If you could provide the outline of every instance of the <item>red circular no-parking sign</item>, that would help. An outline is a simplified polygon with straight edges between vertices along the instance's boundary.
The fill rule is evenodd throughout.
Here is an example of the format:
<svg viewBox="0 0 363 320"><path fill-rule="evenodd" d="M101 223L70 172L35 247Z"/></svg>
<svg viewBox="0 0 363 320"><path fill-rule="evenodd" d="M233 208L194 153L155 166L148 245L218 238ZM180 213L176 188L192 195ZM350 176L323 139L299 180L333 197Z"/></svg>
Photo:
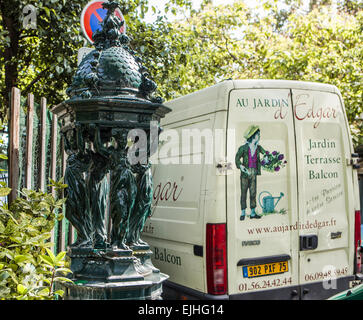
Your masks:
<svg viewBox="0 0 363 320"><path fill-rule="evenodd" d="M107 1L94 0L88 3L84 8L82 12L81 19L81 27L83 31L86 38L93 44L92 36L95 31L101 29L100 23L103 21L107 14L107 10L102 8L102 4ZM117 8L115 11L115 15L119 17L123 22L124 18L121 11ZM125 21L120 31L125 34L126 28Z"/></svg>

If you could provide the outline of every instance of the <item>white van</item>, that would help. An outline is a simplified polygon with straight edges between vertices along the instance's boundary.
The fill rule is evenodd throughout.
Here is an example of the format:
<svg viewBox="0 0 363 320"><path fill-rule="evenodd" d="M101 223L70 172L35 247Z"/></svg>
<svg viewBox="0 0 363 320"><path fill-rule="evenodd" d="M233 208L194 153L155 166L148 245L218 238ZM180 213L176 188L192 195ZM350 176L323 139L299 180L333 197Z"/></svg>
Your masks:
<svg viewBox="0 0 363 320"><path fill-rule="evenodd" d="M353 168L354 161L353 148L342 97L336 86L306 82L271 80L229 80L166 103L173 111L162 120L163 132L160 137L158 151L153 157L153 213L144 226L143 239L149 243L153 253L152 260L155 266L171 277L163 287L165 299L324 299L346 289L360 278L360 215L357 173Z"/></svg>

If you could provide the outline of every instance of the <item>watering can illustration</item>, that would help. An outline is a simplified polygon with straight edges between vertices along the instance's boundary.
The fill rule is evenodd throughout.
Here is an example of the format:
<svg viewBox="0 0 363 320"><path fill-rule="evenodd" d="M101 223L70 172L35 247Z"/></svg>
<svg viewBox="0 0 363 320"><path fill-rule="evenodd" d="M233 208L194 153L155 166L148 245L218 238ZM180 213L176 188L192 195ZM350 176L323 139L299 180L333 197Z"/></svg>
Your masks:
<svg viewBox="0 0 363 320"><path fill-rule="evenodd" d="M260 206L262 207L264 213L272 213L274 210L277 204L284 195L284 193L280 192L280 196L278 197L273 197L270 192L266 191L264 191L260 193L258 198ZM268 194L268 195L262 198L262 204L261 201L261 195L263 195L264 194ZM278 200L275 202L276 198Z"/></svg>

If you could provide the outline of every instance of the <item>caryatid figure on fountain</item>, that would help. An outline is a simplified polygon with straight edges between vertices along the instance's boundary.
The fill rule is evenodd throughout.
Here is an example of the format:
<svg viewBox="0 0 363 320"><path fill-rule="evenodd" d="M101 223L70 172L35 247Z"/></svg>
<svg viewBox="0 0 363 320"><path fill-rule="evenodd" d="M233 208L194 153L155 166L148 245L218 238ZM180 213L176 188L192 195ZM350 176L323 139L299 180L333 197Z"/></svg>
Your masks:
<svg viewBox="0 0 363 320"><path fill-rule="evenodd" d="M116 143L116 147L112 150L111 155L110 193L110 215L112 220L111 239L112 245L122 249L129 249L125 243L127 235L129 231L129 225L130 219L133 213L136 197L138 191L136 181L127 158L127 145L128 129L112 129L113 137Z"/></svg>
<svg viewBox="0 0 363 320"><path fill-rule="evenodd" d="M90 151L86 148L81 125L76 123L76 127L63 133L65 150L68 156L64 179L68 186L65 190L66 204L66 217L71 223L77 231L77 241L70 246L74 247L92 247L92 224L89 198L87 190L86 175L91 165L91 156Z"/></svg>
<svg viewBox="0 0 363 320"><path fill-rule="evenodd" d="M110 247L117 249L130 250L125 243L129 228L129 219L133 212L137 193L137 186L135 178L127 158L127 145L128 129L122 128L113 128L111 132L113 143L111 146L105 146L101 138L100 129L97 125L95 131L94 145L96 152L102 156L105 160L105 165L109 168L103 170L110 170L109 189L109 200L110 206L109 211L111 222L110 243Z"/></svg>

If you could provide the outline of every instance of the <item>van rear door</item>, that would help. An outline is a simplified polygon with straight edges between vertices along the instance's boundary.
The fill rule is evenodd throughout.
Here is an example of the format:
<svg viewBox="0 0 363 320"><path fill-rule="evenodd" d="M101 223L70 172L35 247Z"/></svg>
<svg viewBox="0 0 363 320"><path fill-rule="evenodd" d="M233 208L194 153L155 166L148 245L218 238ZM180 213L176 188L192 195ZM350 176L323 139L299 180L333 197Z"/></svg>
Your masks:
<svg viewBox="0 0 363 320"><path fill-rule="evenodd" d="M228 289L231 299L255 298L272 299L283 299L298 298L299 272L298 214L295 140L291 93L290 88L267 89L262 87L257 89L235 89L230 92L227 144L227 157L234 169L226 177L228 257ZM257 129L260 133L260 139L250 141ZM248 174L242 174L239 164L248 170ZM257 150L257 158L254 151L249 153L249 141L252 149ZM258 218L253 218L253 208ZM241 218L243 208L246 216ZM271 294L266 296L266 290L270 290Z"/></svg>
<svg viewBox="0 0 363 320"><path fill-rule="evenodd" d="M347 289L348 282L353 273L354 245L354 197L352 175L352 167L347 166L346 159L350 159L351 151L351 145L348 132L348 127L341 99L337 93L329 92L292 89L296 137L299 207L299 228L300 270L299 281L301 285L302 299L310 299L333 296L334 290L341 291Z"/></svg>

